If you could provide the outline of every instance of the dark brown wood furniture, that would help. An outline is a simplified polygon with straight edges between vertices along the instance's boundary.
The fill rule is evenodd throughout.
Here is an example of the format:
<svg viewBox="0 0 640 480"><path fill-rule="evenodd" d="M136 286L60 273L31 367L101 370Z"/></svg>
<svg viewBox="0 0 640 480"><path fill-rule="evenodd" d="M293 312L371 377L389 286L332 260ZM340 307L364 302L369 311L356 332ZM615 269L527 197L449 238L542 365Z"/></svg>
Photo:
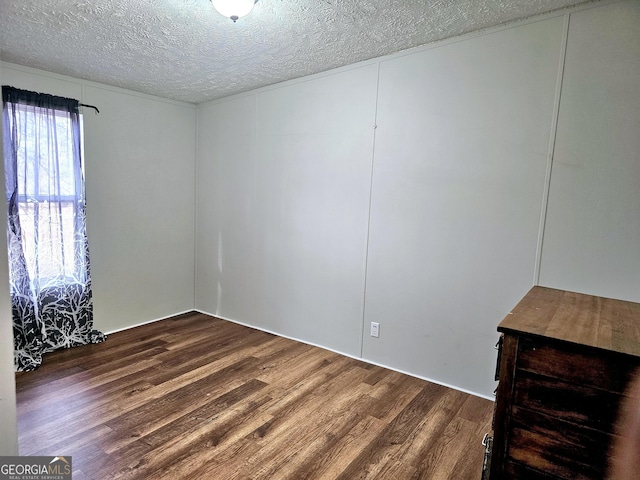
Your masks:
<svg viewBox="0 0 640 480"><path fill-rule="evenodd" d="M490 471L490 480L509 479L605 479L619 405L631 376L640 365L640 304L535 286L499 325L497 330L502 333L497 373L499 377L493 426L494 430L490 465L483 477Z"/></svg>

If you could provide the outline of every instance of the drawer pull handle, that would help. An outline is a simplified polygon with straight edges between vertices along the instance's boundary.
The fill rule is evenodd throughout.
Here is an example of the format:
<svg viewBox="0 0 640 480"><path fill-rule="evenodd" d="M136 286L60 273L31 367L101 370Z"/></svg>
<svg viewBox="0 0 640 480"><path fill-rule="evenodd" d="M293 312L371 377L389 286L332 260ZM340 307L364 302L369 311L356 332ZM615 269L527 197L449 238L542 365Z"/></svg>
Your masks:
<svg viewBox="0 0 640 480"><path fill-rule="evenodd" d="M493 438L488 433L484 437L482 443L485 448L482 471L482 480L488 479L490 472L491 458L492 454L493 442Z"/></svg>
<svg viewBox="0 0 640 480"><path fill-rule="evenodd" d="M497 356L496 363L496 367L494 376L495 381L499 380L502 357L503 336L500 336L494 348L498 351Z"/></svg>

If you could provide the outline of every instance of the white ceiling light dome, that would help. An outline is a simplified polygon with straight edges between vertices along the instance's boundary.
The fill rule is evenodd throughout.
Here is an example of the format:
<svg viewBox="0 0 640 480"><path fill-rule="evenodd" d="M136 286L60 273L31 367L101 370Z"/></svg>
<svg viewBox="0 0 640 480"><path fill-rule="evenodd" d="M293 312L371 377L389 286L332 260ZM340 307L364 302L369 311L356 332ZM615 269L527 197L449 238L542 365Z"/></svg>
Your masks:
<svg viewBox="0 0 640 480"><path fill-rule="evenodd" d="M235 22L240 18L249 14L252 10L257 0L211 0L212 3L215 9L222 15L229 18Z"/></svg>

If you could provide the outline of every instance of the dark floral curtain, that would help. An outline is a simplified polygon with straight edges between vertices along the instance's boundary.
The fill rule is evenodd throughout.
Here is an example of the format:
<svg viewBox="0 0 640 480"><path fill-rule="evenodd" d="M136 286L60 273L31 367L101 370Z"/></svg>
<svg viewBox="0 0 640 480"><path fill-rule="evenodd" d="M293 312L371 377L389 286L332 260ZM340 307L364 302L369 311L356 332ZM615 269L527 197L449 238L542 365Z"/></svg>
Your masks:
<svg viewBox="0 0 640 480"><path fill-rule="evenodd" d="M30 371L41 365L43 354L57 349L104 341L106 336L93 329L93 310L88 246L86 232L85 188L81 152L81 130L78 100L69 99L3 86L3 137L6 189L8 209L8 234L9 267L12 308L16 371Z"/></svg>

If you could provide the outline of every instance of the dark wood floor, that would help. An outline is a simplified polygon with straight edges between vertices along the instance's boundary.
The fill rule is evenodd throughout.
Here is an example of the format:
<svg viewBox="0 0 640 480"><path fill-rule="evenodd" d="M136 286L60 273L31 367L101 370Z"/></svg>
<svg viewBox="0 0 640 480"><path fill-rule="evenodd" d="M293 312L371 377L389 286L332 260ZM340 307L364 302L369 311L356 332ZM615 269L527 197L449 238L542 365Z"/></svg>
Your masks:
<svg viewBox="0 0 640 480"><path fill-rule="evenodd" d="M314 347L203 315L194 313L109 335L107 342L47 354L43 366L35 372L17 374L19 441L21 455L71 455L75 480L120 478L125 479L370 479L479 479L482 461L481 439L490 426L492 402Z"/></svg>

